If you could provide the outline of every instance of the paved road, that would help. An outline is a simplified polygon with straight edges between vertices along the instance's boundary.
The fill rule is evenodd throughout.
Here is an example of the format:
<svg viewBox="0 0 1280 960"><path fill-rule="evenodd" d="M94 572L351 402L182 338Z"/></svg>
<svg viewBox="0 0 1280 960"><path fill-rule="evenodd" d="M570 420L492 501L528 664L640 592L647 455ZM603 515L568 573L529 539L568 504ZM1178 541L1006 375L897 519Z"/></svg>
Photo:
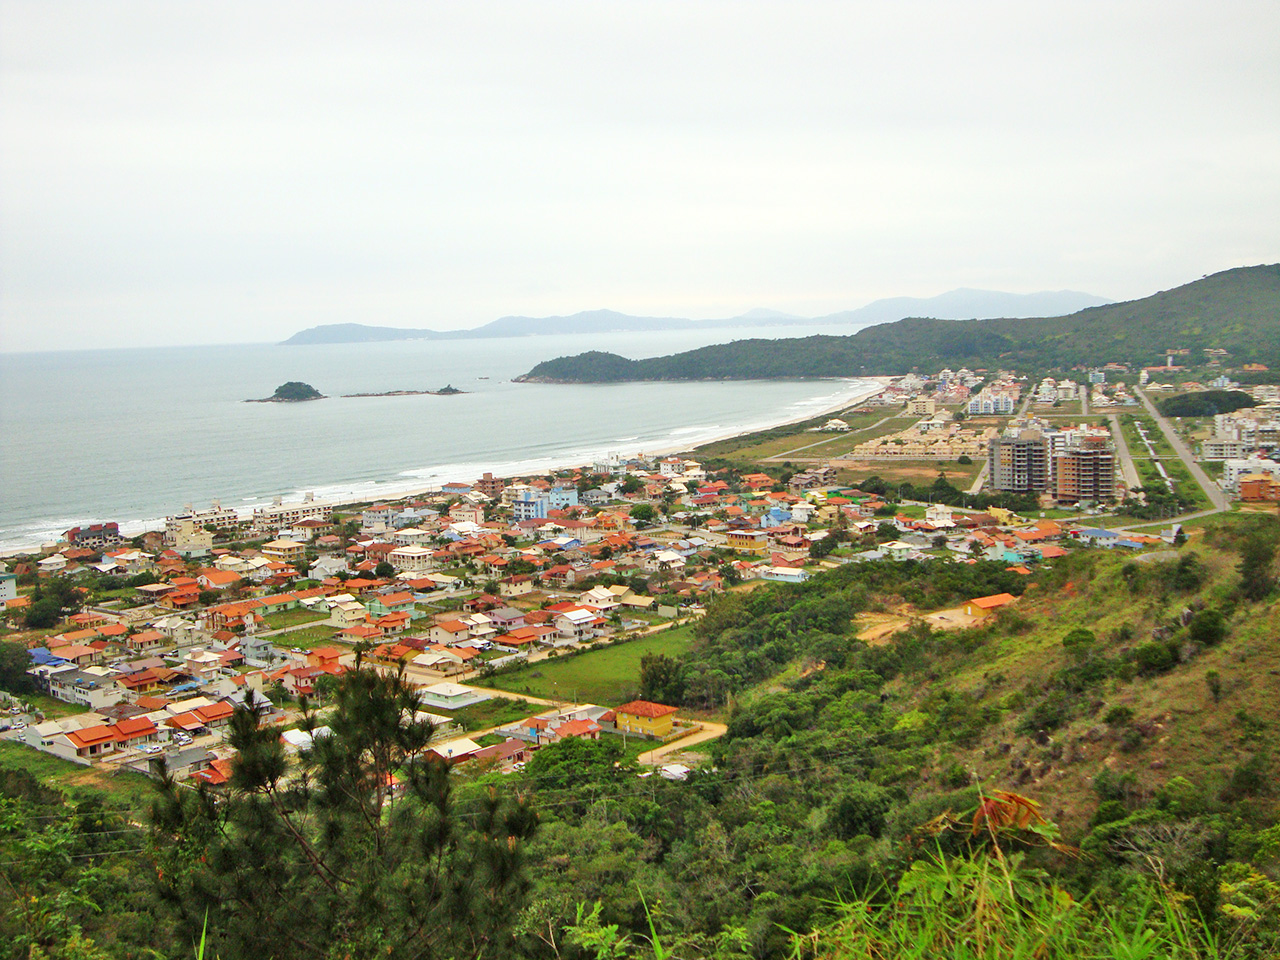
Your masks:
<svg viewBox="0 0 1280 960"><path fill-rule="evenodd" d="M668 755L722 736L727 732L727 727L723 724L706 721L699 721L703 729L689 736L638 755L637 762L644 765L655 765Z"/></svg>
<svg viewBox="0 0 1280 960"><path fill-rule="evenodd" d="M973 496L978 494L981 490L987 478L989 470L989 460L985 460L982 464L980 470L971 486L967 491L969 495Z"/></svg>
<svg viewBox="0 0 1280 960"><path fill-rule="evenodd" d="M1170 423L1158 410L1143 390L1135 385L1134 391L1155 421L1176 453L1187 467L1193 477L1206 493L1214 509L1194 515L1201 516L1211 513L1224 511L1230 508L1229 502L1222 490L1205 473L1195 460L1191 452Z"/></svg>
<svg viewBox="0 0 1280 960"><path fill-rule="evenodd" d="M1134 463L1126 439L1123 434L1117 414L1109 414L1114 443L1121 462L1121 469L1128 487L1131 491L1142 485L1141 480Z"/></svg>

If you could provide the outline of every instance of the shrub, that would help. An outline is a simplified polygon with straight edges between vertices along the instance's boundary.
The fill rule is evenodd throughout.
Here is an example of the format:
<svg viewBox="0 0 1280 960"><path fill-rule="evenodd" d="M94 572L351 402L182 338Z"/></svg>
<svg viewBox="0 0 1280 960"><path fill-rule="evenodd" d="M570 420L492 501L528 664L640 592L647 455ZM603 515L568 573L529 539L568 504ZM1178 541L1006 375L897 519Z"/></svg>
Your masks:
<svg viewBox="0 0 1280 960"><path fill-rule="evenodd" d="M1019 733L1033 733L1039 730L1050 730L1059 727L1069 719L1073 700L1065 691L1055 690L1033 705L1023 716L1016 727Z"/></svg>
<svg viewBox="0 0 1280 960"><path fill-rule="evenodd" d="M1133 718L1134 712L1131 708L1124 706L1114 706L1104 715L1104 722L1110 726L1120 726L1128 724Z"/></svg>
<svg viewBox="0 0 1280 960"><path fill-rule="evenodd" d="M1225 618L1218 610L1208 609L1199 612L1194 615L1189 625L1189 634L1191 639L1206 646L1215 646L1225 638L1227 630Z"/></svg>
<svg viewBox="0 0 1280 960"><path fill-rule="evenodd" d="M1177 662L1176 652L1168 644L1157 642L1149 642L1141 645L1134 652L1135 663L1139 674L1143 676L1153 676L1171 669Z"/></svg>
<svg viewBox="0 0 1280 960"><path fill-rule="evenodd" d="M1220 702L1222 687L1220 675L1216 670L1209 670L1205 676L1205 682L1213 699L1215 704Z"/></svg>

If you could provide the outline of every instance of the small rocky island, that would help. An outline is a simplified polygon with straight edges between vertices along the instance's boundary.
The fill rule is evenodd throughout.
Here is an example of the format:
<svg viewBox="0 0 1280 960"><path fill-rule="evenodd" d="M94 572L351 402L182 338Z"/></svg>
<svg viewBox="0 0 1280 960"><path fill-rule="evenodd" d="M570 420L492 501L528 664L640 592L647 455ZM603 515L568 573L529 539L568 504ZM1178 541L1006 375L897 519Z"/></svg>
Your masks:
<svg viewBox="0 0 1280 960"><path fill-rule="evenodd" d="M387 397L428 395L439 396L448 396L461 394L465 392L454 387L450 384L440 389L434 390L401 390L376 393L362 393L343 395L344 398Z"/></svg>
<svg viewBox="0 0 1280 960"><path fill-rule="evenodd" d="M291 381L278 386L271 397L247 401L245 402L284 403L301 402L322 399L326 397L309 384L297 381Z"/></svg>

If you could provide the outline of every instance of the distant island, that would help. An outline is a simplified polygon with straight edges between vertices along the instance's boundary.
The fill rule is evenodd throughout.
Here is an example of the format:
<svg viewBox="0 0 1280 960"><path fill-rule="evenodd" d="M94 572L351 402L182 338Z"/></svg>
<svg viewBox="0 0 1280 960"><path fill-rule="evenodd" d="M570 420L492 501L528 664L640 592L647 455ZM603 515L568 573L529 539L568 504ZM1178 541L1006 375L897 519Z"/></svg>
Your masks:
<svg viewBox="0 0 1280 960"><path fill-rule="evenodd" d="M362 398L431 395L436 396L450 396L466 393L450 385L436 390L401 390L372 393L359 393L342 395L343 398Z"/></svg>
<svg viewBox="0 0 1280 960"><path fill-rule="evenodd" d="M251 400L244 402L269 403L289 403L325 399L323 395L311 385L300 381L291 381L278 386L271 397Z"/></svg>
<svg viewBox="0 0 1280 960"><path fill-rule="evenodd" d="M404 328L348 323L322 325L302 330L281 343L288 346L341 343L521 337L610 332L651 332L739 327L771 327L804 324L838 324L860 327L895 321L904 317L921 316L947 320L978 318L1055 316L1113 302L1091 294L1066 290L1022 294L963 288L927 298L899 297L878 300L859 308L816 317L805 317L759 308L731 318L704 320L670 317L640 317L609 310L589 310L566 316L541 317L508 316L469 330L440 331L422 328Z"/></svg>
<svg viewBox="0 0 1280 960"><path fill-rule="evenodd" d="M676 354L636 360L597 350L542 362L513 382L572 383L684 380L831 378L905 374L914 369L1003 367L1036 370L1068 369L1117 361L1139 366L1158 365L1190 356L1198 360L1215 350L1223 366L1253 362L1274 367L1280 363L1280 264L1235 268L1138 300L1088 308L1065 316L1042 318L963 320L912 318L867 327L850 336L817 336L788 339L750 339L718 344Z"/></svg>

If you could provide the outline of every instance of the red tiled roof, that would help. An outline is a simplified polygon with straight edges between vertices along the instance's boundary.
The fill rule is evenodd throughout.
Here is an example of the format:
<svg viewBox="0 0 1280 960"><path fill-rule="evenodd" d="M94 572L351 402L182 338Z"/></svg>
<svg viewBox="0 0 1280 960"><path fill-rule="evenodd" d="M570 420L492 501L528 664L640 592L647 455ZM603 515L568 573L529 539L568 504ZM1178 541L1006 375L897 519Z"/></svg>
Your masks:
<svg viewBox="0 0 1280 960"><path fill-rule="evenodd" d="M623 705L616 708L615 713L653 719L675 713L677 708L647 701L637 700Z"/></svg>
<svg viewBox="0 0 1280 960"><path fill-rule="evenodd" d="M993 609L1007 604L1011 602L1015 599L1011 594L1005 593L972 599L969 602L982 609Z"/></svg>

